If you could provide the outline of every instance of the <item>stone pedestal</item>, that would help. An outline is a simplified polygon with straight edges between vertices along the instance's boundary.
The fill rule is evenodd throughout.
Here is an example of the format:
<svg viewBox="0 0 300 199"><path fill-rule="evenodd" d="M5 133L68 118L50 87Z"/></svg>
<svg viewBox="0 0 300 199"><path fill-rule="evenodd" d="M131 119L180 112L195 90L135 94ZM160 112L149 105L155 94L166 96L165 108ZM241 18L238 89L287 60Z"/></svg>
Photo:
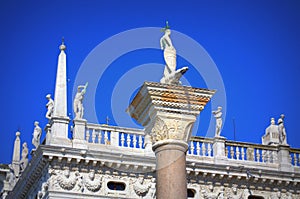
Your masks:
<svg viewBox="0 0 300 199"><path fill-rule="evenodd" d="M156 171L157 175L156 194L158 199L187 199L186 166L186 152L188 148L188 142L190 138L193 125L200 112L215 92L209 90L189 87L149 82L145 82L129 106L128 111L132 117L145 127L146 138L150 136L152 143L152 149L155 153L156 157Z"/></svg>
<svg viewBox="0 0 300 199"><path fill-rule="evenodd" d="M87 146L87 141L85 139L85 134L87 121L84 119L74 119L73 122L74 126L73 131L73 147L78 148L85 149L89 148Z"/></svg>
<svg viewBox="0 0 300 199"><path fill-rule="evenodd" d="M225 154L225 142L226 138L221 136L216 136L215 138L214 136L213 149L215 163L221 163L222 161L226 161L227 159L226 155Z"/></svg>
<svg viewBox="0 0 300 199"><path fill-rule="evenodd" d="M290 147L289 145L279 145L278 148L278 154L279 170L282 171L293 172L292 168L291 159L289 151Z"/></svg>
<svg viewBox="0 0 300 199"><path fill-rule="evenodd" d="M69 138L68 140L68 126L70 119L67 117L54 117L54 115L51 119L50 123L51 127L51 137L49 143L51 145L62 146L69 147L73 146Z"/></svg>

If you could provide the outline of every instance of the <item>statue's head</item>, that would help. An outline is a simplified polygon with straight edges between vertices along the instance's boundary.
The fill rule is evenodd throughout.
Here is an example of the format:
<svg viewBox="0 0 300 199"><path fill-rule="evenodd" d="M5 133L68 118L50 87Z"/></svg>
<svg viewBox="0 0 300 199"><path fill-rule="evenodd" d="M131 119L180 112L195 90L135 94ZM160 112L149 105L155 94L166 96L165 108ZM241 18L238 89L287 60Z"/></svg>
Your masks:
<svg viewBox="0 0 300 199"><path fill-rule="evenodd" d="M271 118L271 124L274 125L275 123L275 119L273 118Z"/></svg>
<svg viewBox="0 0 300 199"><path fill-rule="evenodd" d="M142 178L144 177L139 177L138 180L139 183L142 184L143 184L144 179Z"/></svg>
<svg viewBox="0 0 300 199"><path fill-rule="evenodd" d="M22 148L27 148L27 143L25 141L22 146L24 147Z"/></svg>
<svg viewBox="0 0 300 199"><path fill-rule="evenodd" d="M36 120L34 123L35 126L38 126L39 124L38 120L37 122Z"/></svg>
<svg viewBox="0 0 300 199"><path fill-rule="evenodd" d="M47 94L46 97L48 99L50 99L51 98L51 94Z"/></svg>
<svg viewBox="0 0 300 199"><path fill-rule="evenodd" d="M162 31L166 34L169 35L171 34L170 26L168 25L168 21L166 21L166 25L163 29L162 27Z"/></svg>
<svg viewBox="0 0 300 199"><path fill-rule="evenodd" d="M65 169L63 173L66 178L69 178L70 177L70 173L69 169Z"/></svg>

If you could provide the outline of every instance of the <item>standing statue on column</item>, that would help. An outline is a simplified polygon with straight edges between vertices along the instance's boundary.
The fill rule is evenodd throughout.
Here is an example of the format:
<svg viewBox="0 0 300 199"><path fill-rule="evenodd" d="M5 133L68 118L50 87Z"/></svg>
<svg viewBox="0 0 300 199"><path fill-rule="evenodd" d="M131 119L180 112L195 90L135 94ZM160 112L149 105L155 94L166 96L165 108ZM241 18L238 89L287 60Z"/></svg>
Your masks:
<svg viewBox="0 0 300 199"><path fill-rule="evenodd" d="M28 163L28 151L27 144L25 141L22 146L22 152L21 154L20 167L22 173L25 169Z"/></svg>
<svg viewBox="0 0 300 199"><path fill-rule="evenodd" d="M33 136L32 143L35 147L35 148L39 148L38 147L40 143L40 139L42 132L42 130L39 126L39 122L37 121L35 121L34 124L35 127L33 132Z"/></svg>
<svg viewBox="0 0 300 199"><path fill-rule="evenodd" d="M73 119L82 119L83 117L84 110L83 106L83 102L84 94L86 93L86 89L88 85L88 83L84 84L86 85L79 85L78 88L77 92L74 99L73 106L74 111L75 115L75 118Z"/></svg>
<svg viewBox="0 0 300 199"><path fill-rule="evenodd" d="M47 119L51 119L53 113L54 107L54 103L53 99L52 99L50 94L47 94L46 97L48 99L48 103L46 105L47 110L46 117Z"/></svg>
<svg viewBox="0 0 300 199"><path fill-rule="evenodd" d="M221 132L222 124L222 111L221 113L222 108L223 107L219 106L216 111L212 111L212 114L213 112L215 119L216 117L216 126L215 137L219 137Z"/></svg>
<svg viewBox="0 0 300 199"><path fill-rule="evenodd" d="M168 22L166 22L166 26L162 30L164 33L160 40L160 44L161 48L164 52L164 58L166 63L163 78L159 81L162 83L170 84L174 84L176 85L181 84L179 80L180 80L181 76L188 70L188 67L184 67L180 69L176 70L176 51L172 43L170 36L171 32Z"/></svg>
<svg viewBox="0 0 300 199"><path fill-rule="evenodd" d="M284 116L285 118L284 114L281 114L280 118L278 120L278 125L279 139L279 143L282 144L287 144L286 133L286 131L284 125Z"/></svg>

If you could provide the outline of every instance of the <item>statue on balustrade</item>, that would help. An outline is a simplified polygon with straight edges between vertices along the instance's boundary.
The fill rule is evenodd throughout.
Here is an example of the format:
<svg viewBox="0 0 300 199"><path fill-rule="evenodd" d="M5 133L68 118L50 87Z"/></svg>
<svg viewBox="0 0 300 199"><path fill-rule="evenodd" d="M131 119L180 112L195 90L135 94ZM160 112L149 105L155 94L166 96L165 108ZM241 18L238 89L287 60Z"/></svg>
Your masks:
<svg viewBox="0 0 300 199"><path fill-rule="evenodd" d="M47 110L46 117L47 119L51 119L52 115L53 115L54 107L54 103L53 99L52 99L50 94L47 94L46 97L48 99L48 103L46 105Z"/></svg>
<svg viewBox="0 0 300 199"><path fill-rule="evenodd" d="M84 109L83 104L84 94L86 93L86 89L88 85L88 83L84 84L86 85L79 85L77 91L77 92L74 99L73 106L74 111L75 115L75 118L73 119L82 119L83 117Z"/></svg>
<svg viewBox="0 0 300 199"><path fill-rule="evenodd" d="M36 121L34 123L35 128L34 129L32 143L35 147L35 148L39 148L38 147L40 143L40 138L42 133L42 129L39 127L39 123L40 122Z"/></svg>
<svg viewBox="0 0 300 199"><path fill-rule="evenodd" d="M212 113L213 113L216 120L216 126L215 137L219 137L221 132L222 124L222 108L223 107L219 106L216 111L212 111Z"/></svg>
<svg viewBox="0 0 300 199"><path fill-rule="evenodd" d="M22 173L25 169L28 163L28 149L27 144L25 141L22 146L22 150L20 164L21 171Z"/></svg>
<svg viewBox="0 0 300 199"><path fill-rule="evenodd" d="M286 146L287 142L286 135L286 131L284 125L284 116L285 118L284 114L281 114L280 118L278 119L278 123L279 139L279 143L281 144L285 144Z"/></svg>
<svg viewBox="0 0 300 199"><path fill-rule="evenodd" d="M184 67L180 69L176 70L176 50L173 45L170 37L171 33L170 27L166 21L166 25L162 30L164 33L160 40L160 44L161 48L164 52L164 58L166 65L165 65L163 78L159 81L162 83L178 85L181 84L180 79L184 73L188 70L188 67Z"/></svg>

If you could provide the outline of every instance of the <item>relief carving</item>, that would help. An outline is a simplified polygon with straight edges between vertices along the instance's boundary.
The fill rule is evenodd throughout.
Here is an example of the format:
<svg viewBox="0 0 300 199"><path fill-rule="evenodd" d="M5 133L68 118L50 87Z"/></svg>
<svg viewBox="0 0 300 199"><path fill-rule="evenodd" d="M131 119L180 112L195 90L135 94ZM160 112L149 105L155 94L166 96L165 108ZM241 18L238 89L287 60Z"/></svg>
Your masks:
<svg viewBox="0 0 300 199"><path fill-rule="evenodd" d="M133 188L136 194L141 198L142 198L146 195L147 195L148 192L151 186L151 183L149 184L144 183L144 180L141 176L140 179L139 177L133 185Z"/></svg>
<svg viewBox="0 0 300 199"><path fill-rule="evenodd" d="M88 174L88 177L83 179L83 183L86 188L90 191L92 192L96 192L100 190L102 182L102 177L96 177L95 173L96 172L92 171Z"/></svg>
<svg viewBox="0 0 300 199"><path fill-rule="evenodd" d="M154 144L157 140L158 141L169 139L183 139L184 135L182 134L184 134L183 130L184 130L183 126L183 122L179 120L174 119L170 119L162 120L161 118L157 117L153 128L151 132L152 141Z"/></svg>
<svg viewBox="0 0 300 199"><path fill-rule="evenodd" d="M68 168L61 172L61 171L52 170L50 174L51 174L51 177L49 181L51 188L56 189L60 187L61 188L65 190L72 190L75 186L78 179L76 178L75 174L71 174L69 169Z"/></svg>

